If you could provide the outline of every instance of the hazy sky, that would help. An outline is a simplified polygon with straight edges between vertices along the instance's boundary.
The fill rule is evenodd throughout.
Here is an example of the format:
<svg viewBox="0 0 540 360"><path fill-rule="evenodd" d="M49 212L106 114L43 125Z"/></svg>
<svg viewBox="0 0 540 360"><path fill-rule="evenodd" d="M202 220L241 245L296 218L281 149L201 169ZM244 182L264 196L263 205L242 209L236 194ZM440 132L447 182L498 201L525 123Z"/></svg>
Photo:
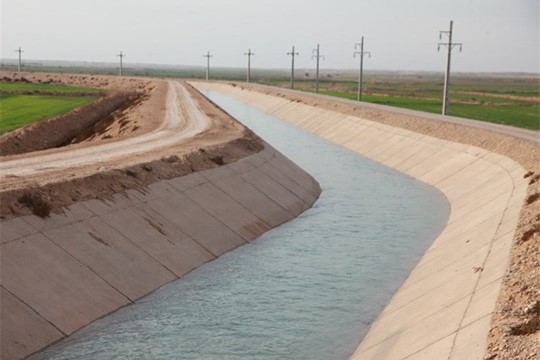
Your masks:
<svg viewBox="0 0 540 360"><path fill-rule="evenodd" d="M443 70L445 65L445 51L437 52L439 30L447 30L450 19L454 20L454 41L464 43L462 53L456 51L453 57L453 71L514 71L539 72L539 0L533 0L50 0L1 0L1 58L16 58L15 48L22 46L25 59L96 61L117 62L115 55L121 50L127 54L126 62L166 64L204 65L202 54L209 50L215 56L211 61L212 66L244 67L247 59L243 54L250 47L256 55L252 59L253 68L288 68L290 60L286 53L294 43L299 53L297 67L312 68L311 52L318 42L326 59L320 66L324 68L356 68L358 60L352 57L354 44L365 36L366 51L371 51L372 57L365 62L366 69L423 70Z"/></svg>

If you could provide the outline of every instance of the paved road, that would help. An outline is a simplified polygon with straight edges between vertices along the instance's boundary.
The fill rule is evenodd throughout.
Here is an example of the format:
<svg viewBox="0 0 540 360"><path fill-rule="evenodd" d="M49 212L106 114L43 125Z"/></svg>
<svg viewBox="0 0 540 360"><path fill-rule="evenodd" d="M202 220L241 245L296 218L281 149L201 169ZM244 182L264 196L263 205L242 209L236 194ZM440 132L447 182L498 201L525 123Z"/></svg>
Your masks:
<svg viewBox="0 0 540 360"><path fill-rule="evenodd" d="M176 144L188 139L205 130L210 126L211 121L195 103L183 85L176 81L168 81L168 90L166 119L157 130L140 136L111 143L76 149L69 149L65 151L35 156L33 155L23 158L0 162L0 178L5 186L10 178L32 175L39 175L69 167L79 167L116 158L127 157L135 154L163 148Z"/></svg>
<svg viewBox="0 0 540 360"><path fill-rule="evenodd" d="M540 145L540 131L524 129L506 125L497 124L481 121L451 116L446 116L418 111L377 104L362 102L325 95L309 93L301 91L272 87L263 85L256 86L266 87L288 93L302 95L325 100L355 105L360 105L368 108L418 117L430 120L456 124L486 130L511 136L536 143ZM538 121L540 122L540 117Z"/></svg>

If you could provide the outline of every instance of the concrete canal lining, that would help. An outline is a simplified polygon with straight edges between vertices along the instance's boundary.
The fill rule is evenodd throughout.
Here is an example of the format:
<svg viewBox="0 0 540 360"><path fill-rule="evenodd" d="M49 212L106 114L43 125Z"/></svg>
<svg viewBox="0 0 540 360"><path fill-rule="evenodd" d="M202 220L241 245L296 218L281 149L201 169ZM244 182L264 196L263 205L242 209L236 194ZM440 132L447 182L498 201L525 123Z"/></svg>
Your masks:
<svg viewBox="0 0 540 360"><path fill-rule="evenodd" d="M41 218L34 216L25 216L3 221L1 225L1 359L6 360L23 358L72 333L91 322L135 301L167 283L180 277L206 262L253 239L264 232L293 218L310 207L317 199L321 191L319 185L312 177L267 144L263 151L233 163L174 179L157 182L142 191L132 190L109 201L93 200L76 203L65 210L65 214Z"/></svg>
<svg viewBox="0 0 540 360"><path fill-rule="evenodd" d="M507 266L515 230L527 188L522 166L511 159L480 148L435 138L361 118L319 108L283 98L220 83L193 83L200 90L214 90L237 99L326 139L438 188L447 198L452 207L448 224L371 327L351 359L483 359L491 318Z"/></svg>

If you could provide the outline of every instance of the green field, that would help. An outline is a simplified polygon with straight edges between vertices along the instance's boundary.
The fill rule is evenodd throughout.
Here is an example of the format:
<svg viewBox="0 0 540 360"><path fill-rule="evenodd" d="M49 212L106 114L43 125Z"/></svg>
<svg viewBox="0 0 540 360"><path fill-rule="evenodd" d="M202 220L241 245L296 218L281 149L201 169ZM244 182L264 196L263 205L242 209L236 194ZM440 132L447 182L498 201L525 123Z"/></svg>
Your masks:
<svg viewBox="0 0 540 360"><path fill-rule="evenodd" d="M536 130L540 130L540 115L538 105L533 103L526 103L519 101L496 98L491 98L487 96L477 97L483 99L485 104L489 101L489 105L485 105L472 103L465 103L457 102L450 105L449 115L454 116L485 121L521 127ZM437 100L415 97L383 96L371 95L367 94L363 96L363 101L367 102L434 113L441 114L441 102ZM349 92L327 91L320 91L321 94L357 100L357 94ZM456 96L456 98L464 98L462 97Z"/></svg>
<svg viewBox="0 0 540 360"><path fill-rule="evenodd" d="M539 79L534 77L528 78L465 76L461 76L454 79L451 85L449 115L509 125L536 130L540 130L540 87ZM367 76L364 85L363 101L373 103L422 111L441 114L443 86L441 79L433 75L389 75L379 74ZM349 80L342 74L327 74L320 83L320 94L357 100L357 82ZM301 79L296 81L296 90L314 92L314 84L312 80ZM274 80L266 83L276 86L288 87L288 82L283 80Z"/></svg>
<svg viewBox="0 0 540 360"><path fill-rule="evenodd" d="M31 123L63 114L75 108L92 102L94 97L42 96L36 95L17 95L13 96L4 96L0 97L0 133L8 132Z"/></svg>
<svg viewBox="0 0 540 360"><path fill-rule="evenodd" d="M26 125L63 114L77 107L88 104L95 100L96 96L103 94L102 90L59 85L43 84L17 83L0 83L0 134L5 133Z"/></svg>
<svg viewBox="0 0 540 360"><path fill-rule="evenodd" d="M96 89L79 87L62 85L50 84L17 83L12 83L0 82L0 94L5 95L27 93L34 93L38 94L49 93L56 95L74 95L86 94L90 95L97 94L103 94L105 91L101 89Z"/></svg>

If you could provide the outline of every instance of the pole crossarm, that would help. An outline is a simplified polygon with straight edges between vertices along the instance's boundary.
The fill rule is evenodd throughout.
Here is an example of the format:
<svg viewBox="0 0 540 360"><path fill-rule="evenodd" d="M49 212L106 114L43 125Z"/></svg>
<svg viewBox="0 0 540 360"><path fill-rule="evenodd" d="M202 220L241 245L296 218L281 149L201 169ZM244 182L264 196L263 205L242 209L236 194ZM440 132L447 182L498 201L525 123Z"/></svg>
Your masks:
<svg viewBox="0 0 540 360"><path fill-rule="evenodd" d="M459 46L461 53L462 49L463 43L454 43L450 44L446 43L438 43L438 51L439 51L441 46L442 46L453 49L454 47Z"/></svg>
<svg viewBox="0 0 540 360"><path fill-rule="evenodd" d="M371 57L371 53L366 51L360 50L362 51L356 51L356 50L358 47L362 48L364 44L358 43L355 44L355 49L354 53L353 54L354 58L358 57L355 55L363 56L367 55L369 59Z"/></svg>

